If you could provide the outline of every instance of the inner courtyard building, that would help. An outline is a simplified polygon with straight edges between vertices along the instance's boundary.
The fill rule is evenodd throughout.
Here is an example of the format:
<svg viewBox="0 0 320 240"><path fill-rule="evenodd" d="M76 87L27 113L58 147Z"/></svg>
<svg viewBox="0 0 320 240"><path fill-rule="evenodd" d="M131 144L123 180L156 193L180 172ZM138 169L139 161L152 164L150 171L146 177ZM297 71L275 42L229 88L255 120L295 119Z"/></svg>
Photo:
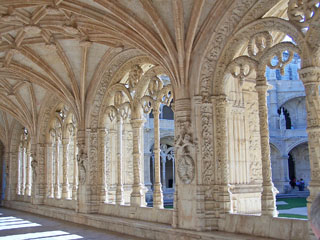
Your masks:
<svg viewBox="0 0 320 240"><path fill-rule="evenodd" d="M279 218L276 206L276 195L291 192L289 181L294 178L305 180L308 210L320 190L320 89L320 0L314 0L83 0L0 0L0 186L2 206L148 239L315 239L307 220Z"/></svg>

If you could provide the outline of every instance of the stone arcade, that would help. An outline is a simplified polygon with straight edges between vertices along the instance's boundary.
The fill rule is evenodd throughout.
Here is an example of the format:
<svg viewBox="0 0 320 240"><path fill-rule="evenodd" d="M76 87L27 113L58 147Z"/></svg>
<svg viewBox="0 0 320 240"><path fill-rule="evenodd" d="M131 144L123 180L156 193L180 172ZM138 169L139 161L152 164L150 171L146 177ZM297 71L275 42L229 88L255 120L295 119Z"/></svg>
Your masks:
<svg viewBox="0 0 320 240"><path fill-rule="evenodd" d="M277 191L272 181L268 120L266 68L277 69L282 75L287 64L297 55L301 58L300 78L305 90L305 96L310 173L308 207L320 190L320 99L319 95L320 73L320 0L122 0L0 0L0 145L2 200L4 206L151 239L239 239L245 233L253 239L260 237L283 239L313 239L307 220L277 218L275 195ZM162 130L166 121L160 116L165 109L173 109L174 116L174 137ZM173 209L165 209L163 200L168 186L174 186ZM175 172L167 178L163 174L164 158L173 159ZM151 140L146 139L148 129L153 131ZM282 41L288 35L293 41ZM145 175L151 168L153 172L149 176ZM149 155L144 155L145 149L149 149ZM146 205L150 198L153 206Z"/></svg>

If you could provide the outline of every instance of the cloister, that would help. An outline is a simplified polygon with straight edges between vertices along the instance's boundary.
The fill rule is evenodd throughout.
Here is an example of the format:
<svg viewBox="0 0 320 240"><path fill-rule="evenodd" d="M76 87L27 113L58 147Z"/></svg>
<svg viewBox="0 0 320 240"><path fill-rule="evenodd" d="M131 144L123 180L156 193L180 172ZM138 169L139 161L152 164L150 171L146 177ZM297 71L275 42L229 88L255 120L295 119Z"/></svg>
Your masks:
<svg viewBox="0 0 320 240"><path fill-rule="evenodd" d="M278 218L275 201L277 191L272 180L268 119L267 92L270 87L266 78L266 68L277 70L283 75L285 67L297 55L302 60L298 74L305 90L305 98L310 172L308 208L320 190L320 99L319 95L320 73L320 0L134 0L0 0L0 161L2 206L150 239L314 239L307 220ZM173 194L173 208L164 208L164 196L167 192ZM175 171L163 174L166 167Z"/></svg>

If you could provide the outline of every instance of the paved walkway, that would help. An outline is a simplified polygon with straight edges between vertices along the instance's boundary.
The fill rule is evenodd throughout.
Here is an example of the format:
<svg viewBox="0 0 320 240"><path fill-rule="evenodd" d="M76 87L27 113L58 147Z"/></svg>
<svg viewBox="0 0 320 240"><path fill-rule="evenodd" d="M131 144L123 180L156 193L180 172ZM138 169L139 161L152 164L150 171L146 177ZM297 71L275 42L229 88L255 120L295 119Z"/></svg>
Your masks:
<svg viewBox="0 0 320 240"><path fill-rule="evenodd" d="M0 240L24 240L28 239L39 240L62 240L85 239L92 239L99 240L97 239L118 240L134 240L139 239L130 236L106 231L83 225L75 224L68 222L51 218L41 216L18 211L4 208L0 208Z"/></svg>

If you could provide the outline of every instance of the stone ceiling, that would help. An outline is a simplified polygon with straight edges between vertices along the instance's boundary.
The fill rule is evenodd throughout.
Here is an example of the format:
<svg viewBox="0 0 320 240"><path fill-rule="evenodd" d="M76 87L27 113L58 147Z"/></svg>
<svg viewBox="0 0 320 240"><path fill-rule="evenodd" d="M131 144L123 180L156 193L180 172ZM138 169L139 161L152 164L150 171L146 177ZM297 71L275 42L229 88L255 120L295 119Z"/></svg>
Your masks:
<svg viewBox="0 0 320 240"><path fill-rule="evenodd" d="M5 121L11 121L11 115L31 131L36 129L41 107L48 96L54 94L63 102L71 107L79 119L84 113L84 107L89 92L94 92L106 62L113 56L129 48L139 49L164 68L168 73L175 87L187 85L190 77L189 73L192 63L192 57L198 55L203 52L220 21L228 16L228 9L232 8L236 1L228 0L122 0L114 1L102 0L0 0L0 110L1 120L0 125L6 126ZM268 2L260 17L267 12L275 2L285 3L288 1L264 1L246 0L243 5L254 7L257 2ZM251 9L242 9L243 14Z"/></svg>

